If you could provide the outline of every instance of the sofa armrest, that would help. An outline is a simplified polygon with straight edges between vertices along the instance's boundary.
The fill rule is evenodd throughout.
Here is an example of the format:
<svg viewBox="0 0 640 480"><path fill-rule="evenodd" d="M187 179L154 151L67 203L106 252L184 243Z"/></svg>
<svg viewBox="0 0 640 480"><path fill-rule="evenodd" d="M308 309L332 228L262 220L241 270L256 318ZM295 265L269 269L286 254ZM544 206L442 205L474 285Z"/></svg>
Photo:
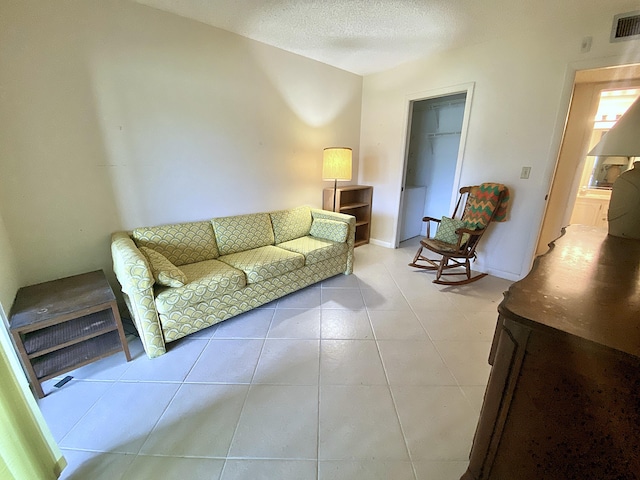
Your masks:
<svg viewBox="0 0 640 480"><path fill-rule="evenodd" d="M111 248L114 271L119 282L127 304L144 347L146 354L150 359L166 353L165 343L155 304L155 300L153 291L154 279L146 259L126 232L117 232L112 235Z"/></svg>
<svg viewBox="0 0 640 480"><path fill-rule="evenodd" d="M316 209L311 209L312 219L324 219L337 221L347 223L348 225L347 241L346 242L348 246L347 261L345 272L345 274L351 274L353 271L354 247L355 239L355 230L356 220L354 216L326 210Z"/></svg>

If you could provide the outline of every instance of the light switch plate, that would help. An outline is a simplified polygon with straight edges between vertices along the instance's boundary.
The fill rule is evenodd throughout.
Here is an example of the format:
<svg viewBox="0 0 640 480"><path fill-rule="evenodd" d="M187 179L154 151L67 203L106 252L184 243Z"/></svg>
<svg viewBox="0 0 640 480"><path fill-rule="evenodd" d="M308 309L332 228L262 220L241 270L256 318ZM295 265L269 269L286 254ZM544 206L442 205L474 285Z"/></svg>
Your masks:
<svg viewBox="0 0 640 480"><path fill-rule="evenodd" d="M531 169L531 167L522 167L520 178L523 179L528 179L530 175Z"/></svg>

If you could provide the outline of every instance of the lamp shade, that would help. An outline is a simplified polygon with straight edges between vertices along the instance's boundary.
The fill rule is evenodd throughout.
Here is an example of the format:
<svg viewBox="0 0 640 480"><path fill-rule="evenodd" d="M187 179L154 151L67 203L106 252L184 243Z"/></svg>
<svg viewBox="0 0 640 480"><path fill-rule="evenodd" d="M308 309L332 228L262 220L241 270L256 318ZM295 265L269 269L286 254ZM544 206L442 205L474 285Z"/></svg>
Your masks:
<svg viewBox="0 0 640 480"><path fill-rule="evenodd" d="M603 137L587 155L592 156L614 156L635 157L640 156L640 97L638 97L625 113Z"/></svg>
<svg viewBox="0 0 640 480"><path fill-rule="evenodd" d="M635 162L633 168L619 175L613 183L607 216L608 224L608 233L613 236L640 240L640 162ZM623 156L628 158L640 156L640 97L638 97L625 113L587 155L614 157Z"/></svg>
<svg viewBox="0 0 640 480"><path fill-rule="evenodd" d="M322 174L323 180L351 180L352 172L352 152L351 148L341 147L330 147L324 149L323 156L323 165Z"/></svg>

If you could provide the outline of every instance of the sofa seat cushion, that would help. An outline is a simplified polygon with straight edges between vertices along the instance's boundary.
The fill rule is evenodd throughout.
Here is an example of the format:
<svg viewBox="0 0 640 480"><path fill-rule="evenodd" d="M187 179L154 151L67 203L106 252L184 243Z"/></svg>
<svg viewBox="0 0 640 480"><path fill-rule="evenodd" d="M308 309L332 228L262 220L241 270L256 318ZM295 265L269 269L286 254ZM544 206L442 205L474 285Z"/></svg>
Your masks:
<svg viewBox="0 0 640 480"><path fill-rule="evenodd" d="M311 265L330 258L335 257L347 252L348 248L348 244L335 242L310 236L307 236L279 244L277 246L286 250L304 255L306 265Z"/></svg>
<svg viewBox="0 0 640 480"><path fill-rule="evenodd" d="M292 209L279 211L270 213L271 220L273 228L276 245L308 235L311 228L312 220L311 209L307 205Z"/></svg>
<svg viewBox="0 0 640 480"><path fill-rule="evenodd" d="M166 257L173 265L180 266L217 258L219 254L211 222L193 222L187 223L133 229L132 235L135 243L139 248L143 246L152 249Z"/></svg>
<svg viewBox="0 0 640 480"><path fill-rule="evenodd" d="M270 217L268 213L250 214L227 217L213 218L212 222L220 255L227 255L252 249L274 244L274 235Z"/></svg>
<svg viewBox="0 0 640 480"><path fill-rule="evenodd" d="M218 259L235 268L243 271L246 275L248 284L260 282L303 267L305 263L305 258L303 255L274 246L269 245L250 250L223 256Z"/></svg>
<svg viewBox="0 0 640 480"><path fill-rule="evenodd" d="M156 297L156 307L159 313L166 314L176 309L192 305L239 290L246 285L245 275L242 271L238 270L219 260L209 260L181 266L181 269L188 281L184 286L175 288L160 288Z"/></svg>

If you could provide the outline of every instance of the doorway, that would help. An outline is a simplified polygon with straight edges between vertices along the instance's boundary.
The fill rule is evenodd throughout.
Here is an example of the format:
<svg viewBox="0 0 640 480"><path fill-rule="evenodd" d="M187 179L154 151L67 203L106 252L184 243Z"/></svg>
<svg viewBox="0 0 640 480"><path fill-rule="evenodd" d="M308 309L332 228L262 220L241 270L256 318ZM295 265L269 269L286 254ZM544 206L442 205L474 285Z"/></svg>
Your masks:
<svg viewBox="0 0 640 480"><path fill-rule="evenodd" d="M602 134L595 123L602 92L632 89L640 86L640 65L621 66L577 71L574 82L573 94L545 213L539 236L535 254L539 255L548 251L548 244L560 236L562 228L571 223L584 223L585 219L592 215L594 222L601 226L606 226L605 216L609 198L605 190L598 191L585 188L581 197L581 187L588 185L594 167L598 167L594 157L587 157L588 152L597 135ZM578 207L573 217L574 206ZM588 199L586 193L591 193Z"/></svg>
<svg viewBox="0 0 640 480"><path fill-rule="evenodd" d="M452 204L455 200L461 166L463 147L469 111L471 84L465 90L410 100L409 105L405 160L396 248L401 241L426 234L426 227L421 219L427 215L438 218L451 213Z"/></svg>
<svg viewBox="0 0 640 480"><path fill-rule="evenodd" d="M632 158L616 156L587 156L584 160L577 193L575 198L569 223L600 227L608 227L607 214L613 184L620 174L634 166ZM612 89L601 90L598 96L598 106L588 144L589 152L616 123L640 95L640 85L636 84L636 88Z"/></svg>

